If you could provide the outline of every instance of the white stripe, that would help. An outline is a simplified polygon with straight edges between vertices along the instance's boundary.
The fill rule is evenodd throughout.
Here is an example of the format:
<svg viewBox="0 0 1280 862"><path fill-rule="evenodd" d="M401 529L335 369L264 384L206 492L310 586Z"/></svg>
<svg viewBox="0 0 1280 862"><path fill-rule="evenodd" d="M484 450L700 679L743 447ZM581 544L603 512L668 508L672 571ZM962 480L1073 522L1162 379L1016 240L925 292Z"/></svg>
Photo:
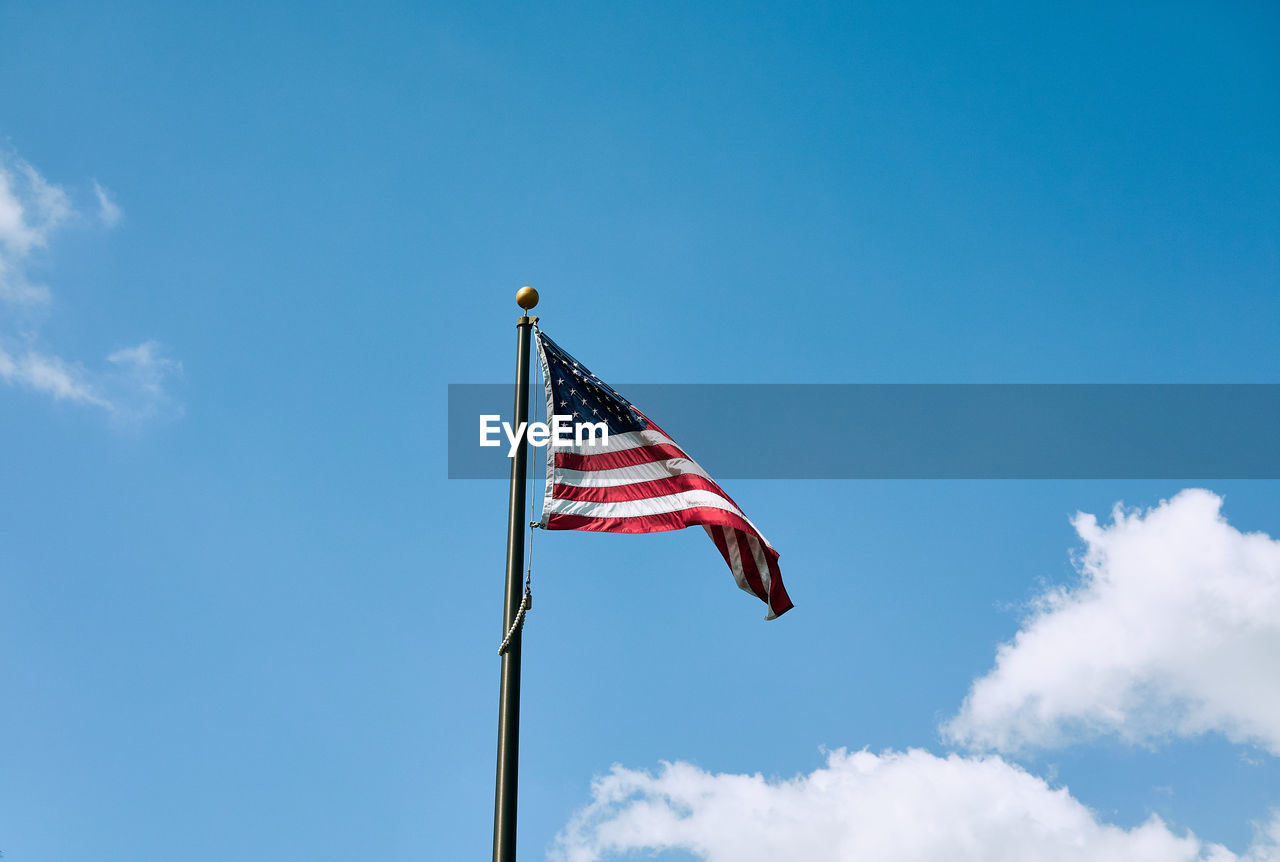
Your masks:
<svg viewBox="0 0 1280 862"><path fill-rule="evenodd" d="M729 554L728 563L734 578L740 589L754 596L755 595L746 578L745 572L741 565L740 554L734 534L736 531L726 526L719 525L714 528L719 530ZM713 528L707 526L708 532Z"/></svg>
<svg viewBox="0 0 1280 862"><path fill-rule="evenodd" d="M621 518L663 514L699 507L708 507L730 512L746 520L741 511L722 496L705 490L690 490L648 499L614 502L596 502L552 499L547 510L554 514L579 515L592 518Z"/></svg>
<svg viewBox="0 0 1280 862"><path fill-rule="evenodd" d="M747 581L741 558L740 551L733 528L721 525L722 534L729 552L731 570L741 589L754 594Z"/></svg>
<svg viewBox="0 0 1280 862"><path fill-rule="evenodd" d="M694 474L710 480L709 476L696 463L683 459L672 459L668 461L600 471L580 471L557 468L555 474L555 483L580 487L619 487L657 479L669 478L684 473ZM744 513L725 498L713 492L698 489L665 495L651 499L665 500L693 493L706 494L722 503L713 507L733 512L743 518L766 547L773 547ZM582 501L557 500L548 495L544 500L544 517L554 513L570 514L562 505ZM594 503L590 505L606 507L622 506L626 503L639 503L644 501ZM673 472L663 469L664 464L677 464L686 465L685 469ZM601 514L592 517L627 517L623 515ZM666 511L673 511L692 507L687 505L682 505Z"/></svg>
<svg viewBox="0 0 1280 862"><path fill-rule="evenodd" d="M585 471L561 468L554 469L556 483L582 487L614 487L667 478L685 474L697 475L710 480L709 476L701 467L691 460L676 458L630 466L601 470L593 470Z"/></svg>
<svg viewBox="0 0 1280 862"><path fill-rule="evenodd" d="M543 381L547 409L544 417L554 416L553 404L554 398L548 364L546 359L540 330L535 319L533 326L534 330L534 341L536 345L540 370ZM548 501L552 498L553 484L555 480L554 457L553 447L547 447L544 475L544 498L543 509L538 523L545 528L549 516Z"/></svg>
<svg viewBox="0 0 1280 862"><path fill-rule="evenodd" d="M763 550L760 541L754 536L747 534L747 541L757 568L765 594L764 598L767 604L770 595L771 579L771 573Z"/></svg>

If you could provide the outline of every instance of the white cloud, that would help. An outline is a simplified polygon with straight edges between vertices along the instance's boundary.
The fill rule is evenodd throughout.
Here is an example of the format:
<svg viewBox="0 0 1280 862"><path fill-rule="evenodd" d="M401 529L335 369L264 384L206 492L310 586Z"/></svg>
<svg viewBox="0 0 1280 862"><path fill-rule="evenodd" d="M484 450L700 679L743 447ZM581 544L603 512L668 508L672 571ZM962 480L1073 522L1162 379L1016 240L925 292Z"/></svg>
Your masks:
<svg viewBox="0 0 1280 862"><path fill-rule="evenodd" d="M139 385L150 391L156 391L165 376L181 371L181 364L162 356L160 344L152 340L133 347L116 350L107 357L110 362L126 370L139 381Z"/></svg>
<svg viewBox="0 0 1280 862"><path fill-rule="evenodd" d="M93 184L99 207L98 217L102 224L108 228L114 227L120 220L123 215L122 209L112 198L106 189L95 180Z"/></svg>
<svg viewBox="0 0 1280 862"><path fill-rule="evenodd" d="M168 380L181 373L181 364L165 357L155 340L110 353L106 364L95 371L58 356L41 346L36 319L53 302L50 288L32 281L27 270L36 249L47 249L56 230L71 219L83 224L64 189L47 181L33 166L16 156L0 151L0 313L0 377L1 382L39 392L60 400L90 405L107 410L115 420L133 421L181 412L166 390ZM123 212L104 187L93 181L98 221L108 229L119 221Z"/></svg>
<svg viewBox="0 0 1280 862"><path fill-rule="evenodd" d="M78 364L29 349L15 353L8 352L0 344L0 380L62 400L96 406L108 411L116 420L128 423L151 419L161 415L174 415L182 412L167 393L167 382L182 373L181 363L163 357L161 346L152 340L134 347L117 350L107 357L110 366L101 371L91 371Z"/></svg>
<svg viewBox="0 0 1280 862"><path fill-rule="evenodd" d="M63 190L50 184L28 163L0 152L0 303L22 307L48 304L50 297L49 288L29 282L26 272L27 261L34 249L47 247L51 235L71 214L69 199Z"/></svg>
<svg viewBox="0 0 1280 862"><path fill-rule="evenodd" d="M959 714L943 728L949 739L980 748L1011 750L1070 742L1103 732L1146 744L1171 735L1191 736L1212 731L1280 754L1280 543L1261 533L1242 534L1221 517L1221 497L1192 488L1146 512L1115 509L1109 525L1083 513L1072 521L1086 547L1079 561L1080 583L1042 594L1014 640L999 648L994 669L975 683ZM844 749L830 753L826 766L785 781L754 775L713 774L686 763L664 764L656 774L617 766L593 783L590 803L571 818L548 855L559 862L594 862L647 852L683 851L707 862L980 862L1280 862L1280 809L1257 829L1253 845L1241 854L1171 828L1155 814L1133 829L1106 823L1069 793L995 754L938 756L922 750L847 753Z"/></svg>
<svg viewBox="0 0 1280 862"><path fill-rule="evenodd" d="M26 273L26 261L33 250L47 246L51 234L69 217L71 210L68 198L63 190L50 184L25 161L6 157L0 152L0 302L15 306L31 306L47 304L50 298L48 288L29 282Z"/></svg>
<svg viewBox="0 0 1280 862"><path fill-rule="evenodd" d="M148 419L161 415L177 416L181 414L181 407L169 396L168 385L173 378L182 376L182 363L164 356L164 347L150 339L134 347L124 348L112 352L107 358L112 367L104 387L113 393L112 404L117 413L135 420Z"/></svg>
<svg viewBox="0 0 1280 862"><path fill-rule="evenodd" d="M19 259L25 257L33 248L47 246L49 235L70 216L72 211L67 194L61 188L49 183L29 164L22 160L0 154L0 245L8 256Z"/></svg>
<svg viewBox="0 0 1280 862"><path fill-rule="evenodd" d="M6 259L4 254L0 251L0 302L19 307L33 307L47 305L51 299L51 294L46 286L31 283L20 269Z"/></svg>
<svg viewBox="0 0 1280 862"><path fill-rule="evenodd" d="M1242 534L1220 516L1221 498L1208 491L1190 489L1144 513L1114 510L1111 524L1101 525L1093 515L1078 514L1072 522L1085 544L1079 585L1051 590L1039 598L1013 641L999 646L993 670L974 683L957 716L942 728L947 739L976 748L1014 751L1033 746L1057 746L1103 733L1136 743L1153 743L1170 736L1193 736L1211 731L1280 755L1280 543L1261 533Z"/></svg>
<svg viewBox="0 0 1280 862"><path fill-rule="evenodd" d="M48 394L56 399L74 401L110 408L110 403L103 399L85 379L84 369L66 363L61 359L29 351L17 356L13 356L0 347L0 378L9 383L19 385Z"/></svg>
<svg viewBox="0 0 1280 862"><path fill-rule="evenodd" d="M1280 813L1243 856L1188 834L1177 835L1156 815L1131 830L1103 823L1064 788L1056 788L999 757L939 757L923 750L877 754L839 750L830 753L825 767L792 779L771 781L757 775L713 774L686 763L664 764L657 774L617 767L593 783L591 802L574 816L548 855L559 862L592 862L635 851L683 850L707 862L1006 862L1280 862Z"/></svg>

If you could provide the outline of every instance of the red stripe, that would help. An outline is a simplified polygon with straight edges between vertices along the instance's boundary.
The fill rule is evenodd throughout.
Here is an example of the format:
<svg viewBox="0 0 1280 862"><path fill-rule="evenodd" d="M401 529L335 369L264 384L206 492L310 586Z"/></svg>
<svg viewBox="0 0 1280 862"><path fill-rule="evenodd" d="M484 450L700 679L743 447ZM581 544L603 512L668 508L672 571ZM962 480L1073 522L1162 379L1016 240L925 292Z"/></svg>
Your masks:
<svg viewBox="0 0 1280 862"><path fill-rule="evenodd" d="M778 553L761 540L761 548L765 555L771 578L770 589L767 598L746 535L758 535L744 519L724 510L708 507L696 507L690 509L655 515L615 518L594 518L578 515L553 514L548 517L546 530L580 530L635 534L675 530L697 525L726 526L733 528L741 559L744 576L750 589L769 606L775 617L787 612L793 605L785 589L777 563ZM732 572L732 564L720 530L711 529L709 533Z"/></svg>
<svg viewBox="0 0 1280 862"><path fill-rule="evenodd" d="M732 527L739 552L744 577L749 588L768 605L775 618L794 608L783 584L777 561L779 556L743 518L731 512L711 507L695 507L668 513L620 518L596 518L579 515L551 514L545 528L553 530L579 530L635 534L676 530L697 525L712 527L707 531L729 567L733 569L728 547L719 526ZM554 484L552 498L557 499L606 503L656 498L688 490L707 490L738 506L716 483L695 474L679 473L670 477L605 488L590 488L561 484ZM555 452L554 467L586 471L626 468L676 458L692 459L675 445L656 444L616 452L591 455L567 452ZM770 576L770 588L767 597L747 536L756 536L764 553ZM667 435L652 421L640 414L648 423L648 429Z"/></svg>
<svg viewBox="0 0 1280 862"><path fill-rule="evenodd" d="M721 530L707 526L703 526L709 536L710 536L726 562L732 568L728 550Z"/></svg>
<svg viewBox="0 0 1280 862"><path fill-rule="evenodd" d="M613 452L590 455L568 452L555 452L555 467L587 471L614 469L651 463L674 458L688 459L687 455L676 446L669 444L656 444Z"/></svg>
<svg viewBox="0 0 1280 862"><path fill-rule="evenodd" d="M661 444L597 455L583 455L575 453L555 453L555 467L585 471L617 469L659 462L668 458L678 457L693 461L678 448L665 444ZM739 509L741 508L720 486L708 479L697 477L710 484L695 486L714 492ZM662 494L645 494L638 497L618 497L601 501L613 501L625 499L641 499ZM586 497L572 497L553 492L553 498L568 499L589 499ZM665 454L654 452L654 457L649 454L653 450L670 450L676 454ZM697 476L697 473L673 473L672 478L679 476ZM576 486L556 484L556 488ZM647 482L635 482L632 486L643 485ZM647 480L657 482L662 480Z"/></svg>
<svg viewBox="0 0 1280 862"><path fill-rule="evenodd" d="M596 518L580 515L552 514L548 517L546 530L585 530L589 531L638 534L675 530L697 525L723 525L755 534L749 524L741 517L725 510L712 507L693 507L673 512L650 515L615 518Z"/></svg>
<svg viewBox="0 0 1280 862"><path fill-rule="evenodd" d="M765 549L771 576L770 595L768 603L776 618L794 607L784 587L777 562L777 554L770 554L770 549L766 547Z"/></svg>
<svg viewBox="0 0 1280 862"><path fill-rule="evenodd" d="M741 530L734 530L733 538L737 544L743 570L746 579L754 594L767 604L767 595L748 540L748 534Z"/></svg>
<svg viewBox="0 0 1280 862"><path fill-rule="evenodd" d="M713 541L730 569L735 581L740 587L744 586L749 589L750 585L746 582L745 573L739 581L739 572L735 571L733 566L732 559L721 528L717 526L712 527L708 526L703 527Z"/></svg>
<svg viewBox="0 0 1280 862"><path fill-rule="evenodd" d="M588 487L559 484L553 486L552 498L556 499L595 502L620 502L654 498L691 490L702 490L717 494L728 501L727 495L713 482L697 474L678 474L670 477L609 487Z"/></svg>

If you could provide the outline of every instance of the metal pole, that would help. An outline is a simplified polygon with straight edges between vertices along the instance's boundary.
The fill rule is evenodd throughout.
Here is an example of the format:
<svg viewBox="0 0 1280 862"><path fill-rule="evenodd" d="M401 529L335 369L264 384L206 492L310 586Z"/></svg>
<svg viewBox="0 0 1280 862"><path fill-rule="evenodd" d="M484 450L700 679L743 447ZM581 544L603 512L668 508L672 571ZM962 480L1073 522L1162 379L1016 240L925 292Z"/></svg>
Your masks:
<svg viewBox="0 0 1280 862"><path fill-rule="evenodd" d="M501 659L501 673L494 822L493 862L515 862L518 787L519 710L522 631L516 631L512 635L507 649ZM523 594L521 576L524 562L526 457L527 450L522 440L512 459L509 500L505 595L501 637L505 637L513 624ZM527 422L530 340L533 319L526 315L517 320L517 357L513 425L517 428ZM526 311L536 305L537 293L527 286L518 293L517 302Z"/></svg>

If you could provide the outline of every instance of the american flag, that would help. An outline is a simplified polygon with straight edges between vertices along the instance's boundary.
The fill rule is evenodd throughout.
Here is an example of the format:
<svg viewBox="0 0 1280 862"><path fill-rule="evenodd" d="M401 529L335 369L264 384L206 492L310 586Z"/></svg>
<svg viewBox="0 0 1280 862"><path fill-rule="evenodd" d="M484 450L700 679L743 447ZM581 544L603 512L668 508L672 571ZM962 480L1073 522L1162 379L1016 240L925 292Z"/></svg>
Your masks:
<svg viewBox="0 0 1280 862"><path fill-rule="evenodd" d="M793 607L784 587L777 562L779 554L725 492L662 429L539 330L535 330L546 395L548 424L558 415L568 416L572 424L604 422L608 428L608 444L573 443L558 446L553 439L547 447L546 489L540 526L552 530L583 530L624 533L651 533L702 525L723 556L740 588L767 603L769 620L777 617Z"/></svg>

